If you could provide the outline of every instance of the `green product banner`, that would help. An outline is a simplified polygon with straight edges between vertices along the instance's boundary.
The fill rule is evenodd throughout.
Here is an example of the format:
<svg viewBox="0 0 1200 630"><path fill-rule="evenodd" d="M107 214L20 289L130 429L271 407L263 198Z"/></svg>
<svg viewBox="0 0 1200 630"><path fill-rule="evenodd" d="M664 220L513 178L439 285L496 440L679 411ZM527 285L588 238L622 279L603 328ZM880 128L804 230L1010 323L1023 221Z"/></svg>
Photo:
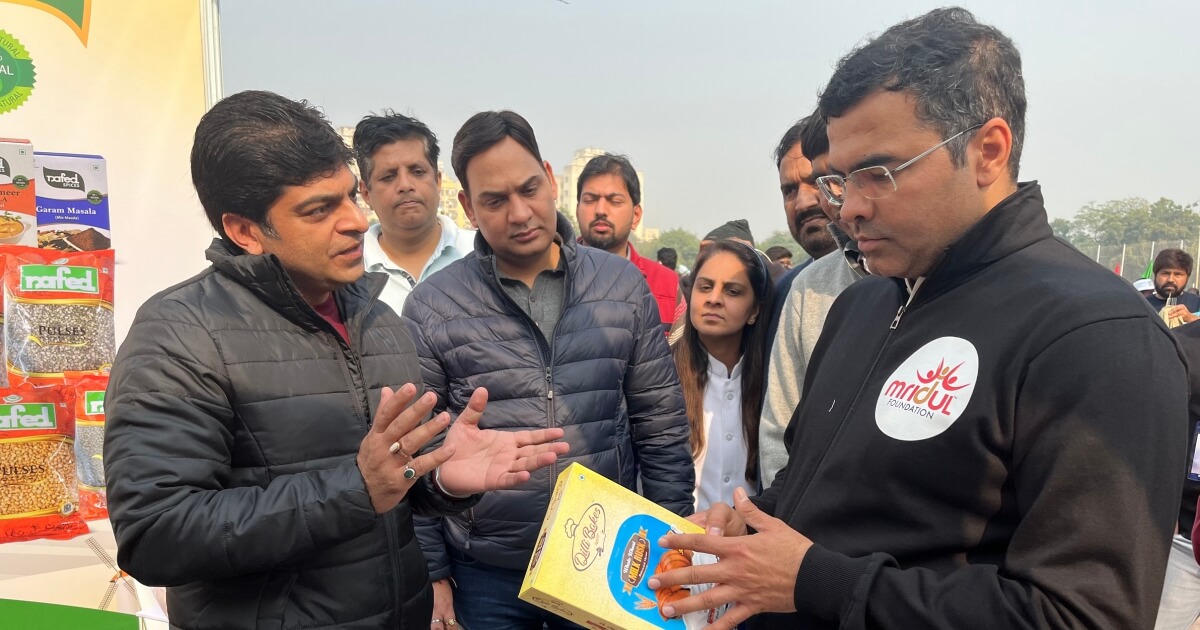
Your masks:
<svg viewBox="0 0 1200 630"><path fill-rule="evenodd" d="M35 81L34 66L28 52L16 38L5 31L0 30L0 114L11 111L24 104L32 92Z"/></svg>
<svg viewBox="0 0 1200 630"><path fill-rule="evenodd" d="M91 609L24 601L0 599L0 627L24 630L53 630L76 629L99 630L139 630L139 618L135 616Z"/></svg>

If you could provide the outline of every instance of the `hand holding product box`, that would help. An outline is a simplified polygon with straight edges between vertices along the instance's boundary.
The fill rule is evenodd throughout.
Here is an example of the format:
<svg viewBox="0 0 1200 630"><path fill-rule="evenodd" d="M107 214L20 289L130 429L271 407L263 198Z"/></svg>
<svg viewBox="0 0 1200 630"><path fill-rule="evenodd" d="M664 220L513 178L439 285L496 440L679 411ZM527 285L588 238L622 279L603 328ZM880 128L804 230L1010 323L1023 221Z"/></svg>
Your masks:
<svg viewBox="0 0 1200 630"><path fill-rule="evenodd" d="M607 630L700 629L716 620L725 608L688 614L678 619L668 619L661 615L661 607L707 589L709 585L651 590L645 581L657 573L694 564L715 563L716 558L686 550L661 549L656 541L666 533L704 533L704 529L576 463L571 465L560 474L519 597L581 625Z"/></svg>

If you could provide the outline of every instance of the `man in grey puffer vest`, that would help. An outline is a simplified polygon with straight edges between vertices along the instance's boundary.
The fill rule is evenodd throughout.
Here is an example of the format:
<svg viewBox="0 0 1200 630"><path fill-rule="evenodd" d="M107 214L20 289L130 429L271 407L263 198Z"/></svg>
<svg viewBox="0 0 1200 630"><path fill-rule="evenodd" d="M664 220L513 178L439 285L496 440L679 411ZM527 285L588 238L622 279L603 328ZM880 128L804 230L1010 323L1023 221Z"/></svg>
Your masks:
<svg viewBox="0 0 1200 630"><path fill-rule="evenodd" d="M571 448L564 461L538 472L521 489L487 495L475 508L418 531L434 580L454 579L453 608L444 605L450 589L435 589L438 611L452 610L468 630L578 627L516 598L558 473L574 460L619 483L680 514L692 513L694 477L682 391L660 323L657 304L638 268L619 256L576 244L569 222L555 210L556 184L550 165L541 159L532 128L521 116L507 111L478 113L466 122L454 139L452 165L464 188L459 199L477 230L476 251L418 285L405 304L404 316L416 343L426 387L439 395L438 409L461 410L472 388L487 387L492 400L480 426L501 429L563 428Z"/></svg>

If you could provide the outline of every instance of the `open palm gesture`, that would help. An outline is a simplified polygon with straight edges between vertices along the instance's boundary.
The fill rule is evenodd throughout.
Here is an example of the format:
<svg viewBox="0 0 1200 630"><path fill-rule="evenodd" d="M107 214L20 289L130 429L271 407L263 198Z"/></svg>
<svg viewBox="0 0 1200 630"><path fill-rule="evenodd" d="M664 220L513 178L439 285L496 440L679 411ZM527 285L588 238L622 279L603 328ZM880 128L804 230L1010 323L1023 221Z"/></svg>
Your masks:
<svg viewBox="0 0 1200 630"><path fill-rule="evenodd" d="M558 456L566 454L570 448L567 443L553 441L562 438L564 433L561 428L517 431L482 430L478 425L487 402L487 390L479 387L473 393L465 409L449 427L442 448L451 450L453 454L440 467L439 481L444 490L455 495L468 495L487 491L514 487L528 480L531 472L555 462Z"/></svg>

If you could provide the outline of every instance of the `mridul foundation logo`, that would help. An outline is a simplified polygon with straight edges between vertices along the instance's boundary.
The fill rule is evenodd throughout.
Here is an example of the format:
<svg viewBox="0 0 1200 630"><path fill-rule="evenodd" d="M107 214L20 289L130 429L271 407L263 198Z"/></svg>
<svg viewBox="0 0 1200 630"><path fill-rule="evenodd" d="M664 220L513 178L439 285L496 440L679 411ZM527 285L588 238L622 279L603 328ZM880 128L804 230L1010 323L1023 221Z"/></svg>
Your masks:
<svg viewBox="0 0 1200 630"><path fill-rule="evenodd" d="M979 362L977 350L969 341L955 337L943 337L930 342L915 352L898 367L884 383L876 407L876 421L881 431L893 438L906 441L924 440L939 435L947 429L961 416L973 393L978 376Z"/></svg>

